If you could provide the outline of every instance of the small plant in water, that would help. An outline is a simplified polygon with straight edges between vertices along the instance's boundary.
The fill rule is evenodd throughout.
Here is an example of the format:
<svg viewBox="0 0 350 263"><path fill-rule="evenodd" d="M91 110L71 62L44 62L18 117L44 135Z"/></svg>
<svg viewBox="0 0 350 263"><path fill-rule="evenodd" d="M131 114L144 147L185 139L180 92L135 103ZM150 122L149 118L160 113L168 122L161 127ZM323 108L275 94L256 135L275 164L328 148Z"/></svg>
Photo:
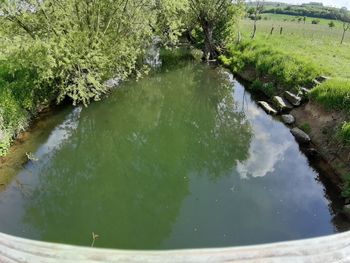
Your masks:
<svg viewBox="0 0 350 263"><path fill-rule="evenodd" d="M92 233L92 240L91 247L94 247L95 240L100 237L99 236L99 235L94 233L93 231Z"/></svg>
<svg viewBox="0 0 350 263"><path fill-rule="evenodd" d="M38 158L34 156L34 154L29 152L29 154L27 151L26 156L29 161L35 162L39 160Z"/></svg>
<svg viewBox="0 0 350 263"><path fill-rule="evenodd" d="M304 131L306 133L310 133L311 129L311 127L309 123L305 123L301 125L300 129Z"/></svg>

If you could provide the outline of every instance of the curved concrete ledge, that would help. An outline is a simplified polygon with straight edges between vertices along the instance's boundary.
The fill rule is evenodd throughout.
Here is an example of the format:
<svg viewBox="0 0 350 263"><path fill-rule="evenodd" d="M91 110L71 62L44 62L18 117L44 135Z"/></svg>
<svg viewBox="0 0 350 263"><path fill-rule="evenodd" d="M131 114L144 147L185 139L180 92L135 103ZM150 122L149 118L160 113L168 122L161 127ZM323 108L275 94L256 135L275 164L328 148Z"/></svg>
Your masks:
<svg viewBox="0 0 350 263"><path fill-rule="evenodd" d="M259 262L291 262L295 263L302 262L320 262L324 263L337 262L350 262L350 232L324 237L304 240L243 247L204 249L174 250L164 251L135 251L103 249L57 244L36 241L15 237L0 233L0 262L77 262L91 263L102 262L162 262Z"/></svg>

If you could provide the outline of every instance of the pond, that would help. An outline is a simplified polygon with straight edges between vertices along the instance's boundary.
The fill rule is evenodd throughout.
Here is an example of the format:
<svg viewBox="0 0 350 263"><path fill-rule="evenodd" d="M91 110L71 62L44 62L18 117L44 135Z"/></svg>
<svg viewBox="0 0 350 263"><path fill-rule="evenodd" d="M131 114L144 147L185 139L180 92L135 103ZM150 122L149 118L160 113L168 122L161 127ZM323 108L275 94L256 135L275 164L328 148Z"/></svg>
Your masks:
<svg viewBox="0 0 350 263"><path fill-rule="evenodd" d="M164 249L210 247L245 245L305 238L336 233L331 205L317 171L311 167L307 158L300 150L288 128L259 108L242 84L223 69L189 61L174 67L164 67L156 73L137 81L125 82L102 102L93 103L87 108L65 108L57 111L42 120L40 125L19 148L32 153L35 159L22 165L1 166L0 175L11 174L8 184L2 186L0 194L0 231L18 236L40 240L88 246L92 244L92 233L99 235L93 246L100 247L135 249Z"/></svg>

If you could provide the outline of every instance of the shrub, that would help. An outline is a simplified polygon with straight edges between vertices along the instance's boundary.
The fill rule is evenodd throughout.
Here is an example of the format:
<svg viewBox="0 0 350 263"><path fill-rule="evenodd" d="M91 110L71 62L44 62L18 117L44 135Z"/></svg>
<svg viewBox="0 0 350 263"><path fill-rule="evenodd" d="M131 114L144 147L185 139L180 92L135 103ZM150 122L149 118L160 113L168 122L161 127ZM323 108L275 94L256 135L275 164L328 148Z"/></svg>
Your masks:
<svg viewBox="0 0 350 263"><path fill-rule="evenodd" d="M241 53L235 50L232 50L228 56L222 55L218 58L220 62L221 63L226 67L230 69L232 72L236 73L243 69L245 65L245 64L241 57Z"/></svg>
<svg viewBox="0 0 350 263"><path fill-rule="evenodd" d="M334 28L335 27L335 23L332 21L328 23L328 25L330 28Z"/></svg>

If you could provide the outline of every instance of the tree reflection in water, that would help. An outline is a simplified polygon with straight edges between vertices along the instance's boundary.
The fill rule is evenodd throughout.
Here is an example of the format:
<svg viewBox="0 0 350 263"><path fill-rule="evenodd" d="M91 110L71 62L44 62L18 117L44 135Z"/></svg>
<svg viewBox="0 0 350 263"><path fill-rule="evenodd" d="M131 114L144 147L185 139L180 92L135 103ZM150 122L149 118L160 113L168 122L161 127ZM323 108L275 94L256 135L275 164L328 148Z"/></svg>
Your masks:
<svg viewBox="0 0 350 263"><path fill-rule="evenodd" d="M37 169L38 181L32 196L26 203L25 223L35 227L43 240L88 245L91 241L91 232L99 234L100 238L96 241L95 246L130 248L157 248L170 233L179 213L183 200L189 193L188 183L192 176L208 175L213 179L227 175L237 162L246 160L252 136L250 126L243 112L239 112L234 101L232 87L223 75L216 70L204 65L188 63L184 66L163 71L137 82L133 81L123 84L122 88L102 103L95 103L81 112L79 124L56 152Z"/></svg>

